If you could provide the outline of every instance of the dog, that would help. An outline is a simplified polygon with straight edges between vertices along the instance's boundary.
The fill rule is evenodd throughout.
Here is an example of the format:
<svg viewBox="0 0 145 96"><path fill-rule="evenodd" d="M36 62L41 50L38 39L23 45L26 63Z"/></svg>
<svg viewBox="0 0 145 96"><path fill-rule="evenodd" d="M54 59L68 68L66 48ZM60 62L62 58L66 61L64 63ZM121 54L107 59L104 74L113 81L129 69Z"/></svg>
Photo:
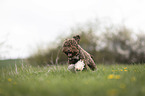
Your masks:
<svg viewBox="0 0 145 96"><path fill-rule="evenodd" d="M80 38L80 36L78 35L74 36L72 37L74 38L68 39L67 39L64 41L62 51L67 55L68 59L68 63L71 64L75 64L79 61L81 60L82 61L85 63L84 69L82 70L87 70L88 68L88 66L91 70L95 71L93 70L97 70L95 63L90 54L87 52L82 48L81 47L79 44Z"/></svg>

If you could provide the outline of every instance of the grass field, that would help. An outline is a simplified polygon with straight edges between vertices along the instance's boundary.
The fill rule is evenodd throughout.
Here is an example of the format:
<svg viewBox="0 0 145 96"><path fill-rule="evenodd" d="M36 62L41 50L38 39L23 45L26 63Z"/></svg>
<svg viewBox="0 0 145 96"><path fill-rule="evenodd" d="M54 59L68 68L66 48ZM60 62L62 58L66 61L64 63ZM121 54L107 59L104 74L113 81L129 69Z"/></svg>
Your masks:
<svg viewBox="0 0 145 96"><path fill-rule="evenodd" d="M33 67L29 65L27 65L20 60L14 61L8 60L10 61L0 61L0 96L145 96L145 64L141 65L103 65L99 64L97 65L98 69L95 73L90 70L81 72L74 73L70 72L67 70L67 66L55 66L37 67Z"/></svg>

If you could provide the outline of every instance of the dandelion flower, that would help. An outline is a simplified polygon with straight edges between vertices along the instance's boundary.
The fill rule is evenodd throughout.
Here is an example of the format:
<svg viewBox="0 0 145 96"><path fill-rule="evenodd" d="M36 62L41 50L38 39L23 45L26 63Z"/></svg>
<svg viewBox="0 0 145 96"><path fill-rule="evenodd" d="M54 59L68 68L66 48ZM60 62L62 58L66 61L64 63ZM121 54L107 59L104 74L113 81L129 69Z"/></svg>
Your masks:
<svg viewBox="0 0 145 96"><path fill-rule="evenodd" d="M126 69L127 69L127 67L123 68Z"/></svg>
<svg viewBox="0 0 145 96"><path fill-rule="evenodd" d="M116 96L118 94L118 90L114 89L110 89L112 90L108 90L107 94L110 96Z"/></svg>
<svg viewBox="0 0 145 96"><path fill-rule="evenodd" d="M136 77L135 79L134 75L131 79L132 82L136 81Z"/></svg>
<svg viewBox="0 0 145 96"><path fill-rule="evenodd" d="M108 79L113 79L114 78L114 74L110 74L108 77Z"/></svg>
<svg viewBox="0 0 145 96"><path fill-rule="evenodd" d="M122 83L121 85L120 83L120 88L124 89L126 86L126 85Z"/></svg>
<svg viewBox="0 0 145 96"><path fill-rule="evenodd" d="M120 75L115 75L114 78L116 79L120 79Z"/></svg>
<svg viewBox="0 0 145 96"><path fill-rule="evenodd" d="M15 82L12 84L16 85L18 83Z"/></svg>
<svg viewBox="0 0 145 96"><path fill-rule="evenodd" d="M115 72L115 70L112 70L112 72Z"/></svg>
<svg viewBox="0 0 145 96"><path fill-rule="evenodd" d="M13 79L9 78L8 81L11 82L12 80Z"/></svg>

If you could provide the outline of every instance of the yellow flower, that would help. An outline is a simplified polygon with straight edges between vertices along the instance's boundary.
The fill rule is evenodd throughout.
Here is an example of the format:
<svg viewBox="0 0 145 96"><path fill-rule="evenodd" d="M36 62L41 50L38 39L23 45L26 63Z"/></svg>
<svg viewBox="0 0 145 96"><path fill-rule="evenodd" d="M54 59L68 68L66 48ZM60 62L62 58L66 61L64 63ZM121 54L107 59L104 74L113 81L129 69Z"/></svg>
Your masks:
<svg viewBox="0 0 145 96"><path fill-rule="evenodd" d="M136 81L136 77L135 79L134 75L131 79L132 82Z"/></svg>
<svg viewBox="0 0 145 96"><path fill-rule="evenodd" d="M112 70L112 72L115 72L115 70Z"/></svg>
<svg viewBox="0 0 145 96"><path fill-rule="evenodd" d="M122 83L121 85L120 83L120 88L124 89L126 86L126 85Z"/></svg>
<svg viewBox="0 0 145 96"><path fill-rule="evenodd" d="M13 79L9 78L8 81L11 82L12 80Z"/></svg>
<svg viewBox="0 0 145 96"><path fill-rule="evenodd" d="M123 70L126 71L128 70Z"/></svg>
<svg viewBox="0 0 145 96"><path fill-rule="evenodd" d="M124 71L122 69L119 71Z"/></svg>
<svg viewBox="0 0 145 96"><path fill-rule="evenodd" d="M116 96L118 92L118 90L114 89L110 89L112 90L108 90L107 94L110 96Z"/></svg>
<svg viewBox="0 0 145 96"><path fill-rule="evenodd" d="M126 69L127 69L127 67L123 68Z"/></svg>
<svg viewBox="0 0 145 96"><path fill-rule="evenodd" d="M108 77L108 79L113 79L114 78L114 74L110 74Z"/></svg>
<svg viewBox="0 0 145 96"><path fill-rule="evenodd" d="M115 75L114 79L115 78L116 79L120 79L120 75Z"/></svg>
<svg viewBox="0 0 145 96"><path fill-rule="evenodd" d="M18 83L15 82L12 84L16 85Z"/></svg>
<svg viewBox="0 0 145 96"><path fill-rule="evenodd" d="M120 75L118 75L110 74L109 76L108 74L108 79L120 79Z"/></svg>

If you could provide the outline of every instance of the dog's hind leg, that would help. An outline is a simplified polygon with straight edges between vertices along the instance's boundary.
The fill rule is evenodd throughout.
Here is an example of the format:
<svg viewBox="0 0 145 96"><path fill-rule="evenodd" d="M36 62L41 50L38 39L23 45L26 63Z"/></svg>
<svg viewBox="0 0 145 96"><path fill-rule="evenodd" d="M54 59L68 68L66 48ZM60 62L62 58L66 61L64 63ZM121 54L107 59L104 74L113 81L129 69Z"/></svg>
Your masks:
<svg viewBox="0 0 145 96"><path fill-rule="evenodd" d="M95 65L94 61L90 60L89 64L87 65L91 68L90 69L94 71L97 70L96 63Z"/></svg>

